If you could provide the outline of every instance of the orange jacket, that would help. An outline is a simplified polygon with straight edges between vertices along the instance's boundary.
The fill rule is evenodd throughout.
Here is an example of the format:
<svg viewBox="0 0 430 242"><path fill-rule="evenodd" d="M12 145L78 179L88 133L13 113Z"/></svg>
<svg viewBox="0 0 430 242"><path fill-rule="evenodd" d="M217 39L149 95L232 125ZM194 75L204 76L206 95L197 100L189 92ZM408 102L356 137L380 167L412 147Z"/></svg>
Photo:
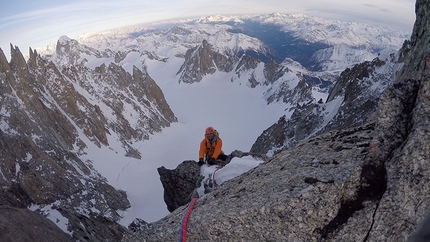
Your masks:
<svg viewBox="0 0 430 242"><path fill-rule="evenodd" d="M206 153L206 158L208 159L212 158L217 159L218 156L222 153L221 148L222 150L222 140L217 136L215 140L210 144L209 140L205 137L200 143L199 155L199 159L203 159Z"/></svg>

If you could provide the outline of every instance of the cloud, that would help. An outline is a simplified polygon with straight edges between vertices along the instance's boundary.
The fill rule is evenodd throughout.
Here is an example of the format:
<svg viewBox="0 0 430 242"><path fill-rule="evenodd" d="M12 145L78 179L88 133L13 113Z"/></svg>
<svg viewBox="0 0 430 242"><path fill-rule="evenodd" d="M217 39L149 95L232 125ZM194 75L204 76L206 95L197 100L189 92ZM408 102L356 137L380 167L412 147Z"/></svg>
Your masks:
<svg viewBox="0 0 430 242"><path fill-rule="evenodd" d="M393 11L389 9L383 8L381 8L375 5L371 4L363 4L363 6L370 7L370 8L374 8L381 11L382 12L388 13L392 13Z"/></svg>

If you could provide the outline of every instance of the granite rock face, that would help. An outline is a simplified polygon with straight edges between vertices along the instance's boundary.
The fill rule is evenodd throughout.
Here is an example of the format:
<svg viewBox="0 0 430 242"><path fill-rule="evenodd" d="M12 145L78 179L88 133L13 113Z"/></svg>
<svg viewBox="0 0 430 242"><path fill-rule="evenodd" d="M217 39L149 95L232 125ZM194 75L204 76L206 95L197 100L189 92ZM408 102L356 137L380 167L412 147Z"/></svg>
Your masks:
<svg viewBox="0 0 430 242"><path fill-rule="evenodd" d="M196 195L194 192L197 187L199 187L201 182L203 178L200 174L200 166L194 161L185 161L178 165L175 170L171 170L167 169L163 166L157 169L160 176L160 179L164 189L164 199L166 203L168 211L173 212L177 208L184 205L188 204L192 197Z"/></svg>

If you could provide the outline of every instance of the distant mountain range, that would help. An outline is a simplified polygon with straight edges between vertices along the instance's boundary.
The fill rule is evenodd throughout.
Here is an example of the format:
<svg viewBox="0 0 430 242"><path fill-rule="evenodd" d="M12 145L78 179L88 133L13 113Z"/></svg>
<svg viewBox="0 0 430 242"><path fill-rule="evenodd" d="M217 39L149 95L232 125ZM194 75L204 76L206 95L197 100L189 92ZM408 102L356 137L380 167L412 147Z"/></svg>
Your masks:
<svg viewBox="0 0 430 242"><path fill-rule="evenodd" d="M242 16L213 16L190 20L171 22L137 29L113 31L99 34L89 34L81 36L76 39L79 43L96 49L103 52L107 56L111 56L117 53L129 53L135 51L143 53L142 59L149 58L155 58L161 60L178 55L184 55L186 50L201 44L204 39L214 47L215 52L228 55L234 55L239 58L245 53L252 57L256 57L266 63L271 60L279 64L287 59L292 59L308 70L317 72L324 71L334 72L338 74L346 68L363 61L370 61L379 54L386 52L391 53L397 50L405 40L409 38L410 33L401 32L388 29L355 22L342 22L338 21L306 16L302 14L281 14L275 13L270 15ZM52 46L38 52L42 54L52 54L54 50Z"/></svg>

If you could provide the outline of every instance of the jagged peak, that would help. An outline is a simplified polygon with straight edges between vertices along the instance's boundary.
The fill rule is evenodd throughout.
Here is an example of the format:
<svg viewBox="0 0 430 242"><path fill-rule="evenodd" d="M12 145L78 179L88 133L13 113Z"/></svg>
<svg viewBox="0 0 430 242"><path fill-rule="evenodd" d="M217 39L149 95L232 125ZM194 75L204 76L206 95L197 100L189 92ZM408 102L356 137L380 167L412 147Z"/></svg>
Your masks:
<svg viewBox="0 0 430 242"><path fill-rule="evenodd" d="M243 20L240 19L240 17L236 16L215 15L214 15L210 15L212 16L201 17L194 22L199 23L203 23L220 22L228 22L243 23Z"/></svg>
<svg viewBox="0 0 430 242"><path fill-rule="evenodd" d="M272 14L269 14L274 17L281 16L282 16L282 14L277 12L273 12Z"/></svg>
<svg viewBox="0 0 430 242"><path fill-rule="evenodd" d="M18 50L19 52L19 47L15 45L15 47L11 42L10 45L10 50L13 51Z"/></svg>
<svg viewBox="0 0 430 242"><path fill-rule="evenodd" d="M58 39L57 44L64 45L65 45L71 41L72 39L65 35L63 35Z"/></svg>
<svg viewBox="0 0 430 242"><path fill-rule="evenodd" d="M30 57L31 55L38 56L38 53L36 49L33 50L30 46L29 49L29 51Z"/></svg>
<svg viewBox="0 0 430 242"><path fill-rule="evenodd" d="M0 69L4 69L5 68L9 69L8 62L3 50L0 47Z"/></svg>
<svg viewBox="0 0 430 242"><path fill-rule="evenodd" d="M11 44L10 43L11 51L11 62L16 63L21 63L21 64L25 63L25 59L23 55L18 46L14 46Z"/></svg>

